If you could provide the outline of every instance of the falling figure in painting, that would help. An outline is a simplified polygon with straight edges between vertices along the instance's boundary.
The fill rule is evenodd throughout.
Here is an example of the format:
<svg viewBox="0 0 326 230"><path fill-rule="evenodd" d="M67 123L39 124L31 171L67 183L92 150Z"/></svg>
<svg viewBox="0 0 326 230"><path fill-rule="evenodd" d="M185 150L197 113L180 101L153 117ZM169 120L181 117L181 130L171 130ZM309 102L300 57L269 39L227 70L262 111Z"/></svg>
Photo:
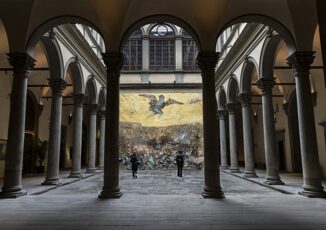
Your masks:
<svg viewBox="0 0 326 230"><path fill-rule="evenodd" d="M139 94L139 96L141 96L145 97L150 100L149 105L149 111L151 111L155 114L153 115L159 114L160 117L163 113L163 111L162 111L164 107L173 104L185 104L183 103L170 98L166 101L165 102L165 97L162 95L159 96L159 100L157 100L156 96L152 95L144 94Z"/></svg>

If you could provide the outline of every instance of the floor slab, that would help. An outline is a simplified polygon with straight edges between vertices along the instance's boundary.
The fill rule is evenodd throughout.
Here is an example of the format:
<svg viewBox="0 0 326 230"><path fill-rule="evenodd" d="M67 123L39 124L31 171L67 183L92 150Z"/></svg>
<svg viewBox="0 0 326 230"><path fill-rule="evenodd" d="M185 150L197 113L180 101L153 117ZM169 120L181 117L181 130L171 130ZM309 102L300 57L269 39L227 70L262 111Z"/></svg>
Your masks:
<svg viewBox="0 0 326 230"><path fill-rule="evenodd" d="M226 196L224 200L205 199L200 196L203 185L203 171L185 170L183 178L178 178L175 171L140 171L137 179L133 179L130 171L120 171L120 183L121 189L124 194L120 199L106 200L97 200L97 195L101 188L103 180L103 173L52 190L39 195L30 195L12 200L0 200L0 229L134 229L223 229L326 229L326 199L311 199L296 195L290 195L278 192L251 182L225 173L221 173L222 186Z"/></svg>

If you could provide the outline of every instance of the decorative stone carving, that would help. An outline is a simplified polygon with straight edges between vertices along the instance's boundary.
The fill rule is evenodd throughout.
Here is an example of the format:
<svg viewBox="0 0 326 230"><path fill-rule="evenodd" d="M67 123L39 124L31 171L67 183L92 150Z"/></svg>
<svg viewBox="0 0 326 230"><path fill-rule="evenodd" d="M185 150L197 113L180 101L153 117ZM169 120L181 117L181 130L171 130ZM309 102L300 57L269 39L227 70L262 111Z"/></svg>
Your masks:
<svg viewBox="0 0 326 230"><path fill-rule="evenodd" d="M64 80L60 78L56 79L51 78L49 79L48 80L49 84L52 90L52 94L53 98L55 96L61 96L62 92L66 87L67 86L67 82Z"/></svg>
<svg viewBox="0 0 326 230"><path fill-rule="evenodd" d="M275 78L269 79L271 78L261 78L256 81L256 83L257 87L262 90L263 95L264 94L269 93L271 93L272 88L275 86Z"/></svg>
<svg viewBox="0 0 326 230"><path fill-rule="evenodd" d="M73 99L75 103L75 106L82 107L83 107L84 102L86 98L86 95L84 94L79 94L73 93Z"/></svg>
<svg viewBox="0 0 326 230"><path fill-rule="evenodd" d="M25 53L11 53L7 54L9 62L9 64L13 67L14 71L14 76L28 77L26 75L26 74L29 69L33 68L35 64L35 60L32 57Z"/></svg>
<svg viewBox="0 0 326 230"><path fill-rule="evenodd" d="M242 93L238 95L239 101L241 102L241 106L243 107L247 106L250 106L251 98L251 94L249 93Z"/></svg>

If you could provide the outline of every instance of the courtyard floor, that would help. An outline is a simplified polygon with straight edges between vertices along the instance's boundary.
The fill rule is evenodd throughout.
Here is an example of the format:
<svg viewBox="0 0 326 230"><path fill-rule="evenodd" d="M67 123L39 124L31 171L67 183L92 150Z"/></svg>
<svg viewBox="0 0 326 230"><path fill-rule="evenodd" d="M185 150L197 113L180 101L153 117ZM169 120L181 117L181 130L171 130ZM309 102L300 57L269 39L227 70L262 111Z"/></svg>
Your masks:
<svg viewBox="0 0 326 230"><path fill-rule="evenodd" d="M221 171L221 181L226 200L205 199L200 196L204 182L203 171L189 170L184 170L184 177L180 178L176 177L176 171L159 171L141 170L138 174L138 179L132 179L131 171L120 171L120 186L124 195L119 199L109 200L98 200L97 195L101 189L103 181L103 174L99 173L80 180L68 181L65 185L47 190L39 191L33 187L34 195L30 195L16 199L0 200L0 229L113 229L129 230L144 229L185 229L189 230L210 229L326 229L326 199L311 199L294 194L286 194ZM28 192L30 187L26 186Z"/></svg>

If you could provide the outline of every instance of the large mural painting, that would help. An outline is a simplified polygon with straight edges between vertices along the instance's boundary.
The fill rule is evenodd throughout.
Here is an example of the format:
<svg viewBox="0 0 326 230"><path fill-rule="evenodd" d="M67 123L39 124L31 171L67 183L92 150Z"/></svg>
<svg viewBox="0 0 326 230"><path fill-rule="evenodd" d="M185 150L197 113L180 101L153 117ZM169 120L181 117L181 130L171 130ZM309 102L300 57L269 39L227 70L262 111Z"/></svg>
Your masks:
<svg viewBox="0 0 326 230"><path fill-rule="evenodd" d="M121 168L129 168L129 155L135 152L138 156L140 160L142 169L167 169L176 167L175 158L177 151L183 151L185 162L184 168L199 169L203 168L203 136L202 125L203 121L202 114L202 97L201 93L125 93L120 94L120 164Z"/></svg>

